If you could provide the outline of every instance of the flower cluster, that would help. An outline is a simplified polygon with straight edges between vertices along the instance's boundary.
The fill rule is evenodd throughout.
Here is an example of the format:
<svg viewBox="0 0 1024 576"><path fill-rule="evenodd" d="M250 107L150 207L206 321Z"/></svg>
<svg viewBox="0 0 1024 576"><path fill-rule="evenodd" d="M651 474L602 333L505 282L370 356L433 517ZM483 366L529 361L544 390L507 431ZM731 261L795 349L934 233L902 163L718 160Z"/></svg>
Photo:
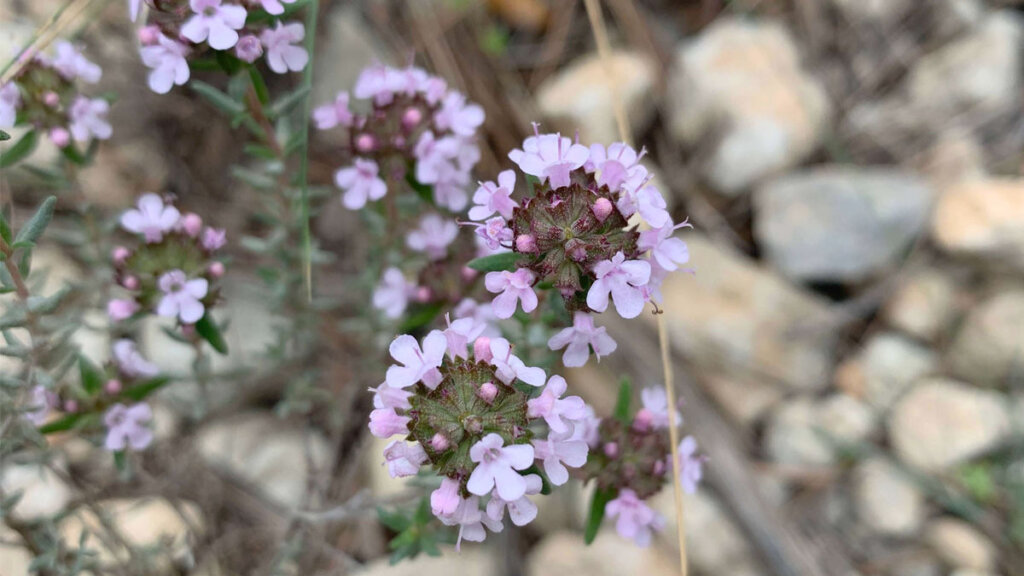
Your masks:
<svg viewBox="0 0 1024 576"><path fill-rule="evenodd" d="M286 13L283 3L290 4L296 0L145 0L149 8L147 23L139 30L142 62L151 69L148 80L151 90L161 94L169 92L175 85L184 85L190 77L189 59L198 58L210 50L216 51L220 59L225 56L252 64L264 55L269 69L279 74L302 71L309 62L309 55L302 44L306 32L302 23L282 21L279 17ZM144 0L128 0L132 21L137 20Z"/></svg>
<svg viewBox="0 0 1024 576"><path fill-rule="evenodd" d="M176 319L181 326L191 326L202 320L219 298L218 280L224 273L224 264L216 258L216 253L226 244L225 231L203 225L202 219L194 213L181 214L178 209L156 194L146 194L139 199L137 207L122 214L120 221L122 228L141 237L141 242L133 249L124 246L115 248L112 255L118 284L130 293L130 297L111 300L108 304L108 313L113 321L123 321L143 311Z"/></svg>
<svg viewBox="0 0 1024 576"><path fill-rule="evenodd" d="M430 497L432 512L443 524L459 527L459 540L482 541L486 535L485 528L495 533L502 530L506 509L513 524L522 527L537 516L537 506L528 496L539 494L545 481L558 487L568 481L570 468L581 468L587 461L589 432L594 430L592 411L579 396L565 396L567 382L559 376L547 377L543 369L528 366L514 354L508 340L483 336L487 325L468 317L452 322L447 329L430 332L421 343L408 334L397 337L389 348L397 364L388 369L385 382L373 391L375 395L369 428L376 437L407 436L388 444L383 454L391 477L411 476L428 464L443 480Z"/></svg>
<svg viewBox="0 0 1024 576"><path fill-rule="evenodd" d="M349 163L335 173L335 182L344 192L342 200L346 207L355 210L384 197L390 187L410 181L431 187L434 203L454 212L463 211L467 205L471 171L481 156L474 137L485 117L481 106L467 102L463 94L448 87L444 80L413 66L402 69L376 65L363 71L357 81L352 94L356 99L369 100L366 114L351 111L349 92L339 93L334 102L315 109L313 119L318 129L325 130L342 127L348 131L348 143L342 153Z"/></svg>
<svg viewBox="0 0 1024 576"><path fill-rule="evenodd" d="M87 145L94 140L105 140L111 137L112 128L107 119L109 102L101 98L90 98L80 93L79 83L96 84L102 75L100 67L86 58L74 45L68 42L58 42L53 56L39 54L22 68L9 83L0 85L0 129L12 128L17 125L28 125L46 134L56 146L66 149L73 141Z"/></svg>
<svg viewBox="0 0 1024 576"><path fill-rule="evenodd" d="M672 477L672 452L665 429L669 426L671 417L679 424L683 420L677 410L669 409L665 393L660 389L650 388L642 391L643 406L628 424L616 419L603 419L591 441L592 454L583 471L587 481L595 481L597 489L614 496L607 504L606 515L616 520L616 528L620 535L635 541L639 546L647 546L651 540L652 533L663 528L664 520L644 501L659 492ZM675 452L680 464L682 488L689 493L695 492L703 472L704 457L697 455L696 439L689 435L680 444Z"/></svg>

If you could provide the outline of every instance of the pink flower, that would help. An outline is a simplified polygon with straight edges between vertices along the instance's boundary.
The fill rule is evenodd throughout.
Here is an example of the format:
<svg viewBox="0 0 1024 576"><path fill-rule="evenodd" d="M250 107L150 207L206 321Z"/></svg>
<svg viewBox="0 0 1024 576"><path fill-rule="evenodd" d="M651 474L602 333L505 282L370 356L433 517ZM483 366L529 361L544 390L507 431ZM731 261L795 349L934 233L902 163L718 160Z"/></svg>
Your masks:
<svg viewBox="0 0 1024 576"><path fill-rule="evenodd" d="M432 131L428 130L422 133L413 150L414 155L417 159L415 173L417 181L426 184L434 184L450 178L446 178L456 171L452 162L457 156L460 149L459 142L456 138L449 136L437 139Z"/></svg>
<svg viewBox="0 0 1024 576"><path fill-rule="evenodd" d="M158 281L158 286L164 294L159 303L156 311L158 315L166 317L177 317L184 324L193 324L202 318L205 313L205 307L201 301L208 293L208 281L204 278L198 278L189 280L184 272L180 270L173 270L162 275Z"/></svg>
<svg viewBox="0 0 1024 576"><path fill-rule="evenodd" d="M267 63L271 70L279 74L283 74L289 71L297 72L303 70L309 62L309 55L304 46L296 45L304 39L305 31L303 24L296 22L285 24L279 21L274 29L268 28L261 33L260 40L266 48Z"/></svg>
<svg viewBox="0 0 1024 576"><path fill-rule="evenodd" d="M476 234L487 248L493 252L505 250L504 244L512 242L513 233L503 218L498 216L489 219L483 224L477 224Z"/></svg>
<svg viewBox="0 0 1024 576"><path fill-rule="evenodd" d="M296 0L259 0L260 4L267 13L273 15L281 15L284 11L284 7L281 3L292 4Z"/></svg>
<svg viewBox="0 0 1024 576"><path fill-rule="evenodd" d="M599 439L599 430L601 419L596 417L594 409L589 405L584 405L584 411L585 415L574 424L572 434L567 440L577 440L585 442L589 448L593 449L598 445Z"/></svg>
<svg viewBox="0 0 1024 576"><path fill-rule="evenodd" d="M629 183L624 185L617 206L624 216L629 217L638 212L647 224L654 228L659 228L666 225L670 220L670 216L667 210L667 204L661 193L654 186L648 185L646 181L634 187ZM638 169L637 174L646 174L645 170L641 173Z"/></svg>
<svg viewBox="0 0 1024 576"><path fill-rule="evenodd" d="M260 39L254 35L248 34L240 37L235 47L235 54L239 59L248 63L253 63L262 56L264 52Z"/></svg>
<svg viewBox="0 0 1024 576"><path fill-rule="evenodd" d="M454 90L447 93L442 102L441 108L435 113L434 120L437 127L442 130L450 130L460 136L472 136L484 120L484 110L476 104L466 104L466 99L464 95Z"/></svg>
<svg viewBox="0 0 1024 576"><path fill-rule="evenodd" d="M140 53L144 65L151 69L148 79L148 85L155 93L164 94L169 92L174 85L183 85L189 80L190 70L186 58L188 47L184 44L161 34L158 39L156 44L141 48Z"/></svg>
<svg viewBox="0 0 1024 576"><path fill-rule="evenodd" d="M471 208L468 215L470 219L480 221L497 212L506 220L510 220L518 204L510 198L515 188L516 176L514 170L507 170L499 173L497 186L494 182L486 182L481 184L474 194L473 202L478 205Z"/></svg>
<svg viewBox="0 0 1024 576"><path fill-rule="evenodd" d="M586 417L586 405L580 396L561 397L567 391L567 383L563 377L554 374L549 380L541 395L527 401L527 417L532 418L543 418L553 433L563 434L569 431L573 422Z"/></svg>
<svg viewBox="0 0 1024 576"><path fill-rule="evenodd" d="M108 302L107 308L107 312L110 319L116 322L122 321L127 319L134 315L139 309L138 305L134 300L122 299L113 299Z"/></svg>
<svg viewBox="0 0 1024 576"><path fill-rule="evenodd" d="M501 333L499 329L494 325L497 319L493 312L490 303L479 303L470 298L465 298L456 305L452 312L457 319L468 318L472 318L476 323L486 325L480 336L496 337L500 337Z"/></svg>
<svg viewBox="0 0 1024 576"><path fill-rule="evenodd" d="M339 125L348 127L352 125L353 115L349 109L349 94L346 92L340 92L333 103L324 105L315 109L313 113L313 118L316 125L319 130L325 130L333 128Z"/></svg>
<svg viewBox="0 0 1024 576"><path fill-rule="evenodd" d="M113 130L107 119L109 108L108 102L102 99L89 99L79 95L74 101L69 109L70 131L76 141L83 142L89 140L91 136L101 140L109 139Z"/></svg>
<svg viewBox="0 0 1024 576"><path fill-rule="evenodd" d="M527 469L533 464L534 450L532 446L524 444L504 446L504 441L498 434L492 433L487 435L470 448L470 459L477 464L470 476L467 485L468 492L483 497L494 489L503 500L512 501L520 498L525 494L526 480L516 471Z"/></svg>
<svg viewBox="0 0 1024 576"><path fill-rule="evenodd" d="M376 161L359 158L355 158L355 166L341 169L335 174L335 181L338 187L346 191L343 198L343 204L352 211L364 207L368 200L375 201L383 197L387 191L387 187L384 181L378 177L379 169Z"/></svg>
<svg viewBox="0 0 1024 576"><path fill-rule="evenodd" d="M487 327L487 325L472 318L464 318L451 322L449 316L445 315L448 326L443 332L447 341L447 349L452 358L468 358L468 348L469 342L474 341L482 334Z"/></svg>
<svg viewBox="0 0 1024 576"><path fill-rule="evenodd" d="M466 189L469 179L468 174L459 171L453 166L448 164L440 166L441 174L437 182L433 184L433 195L436 204L444 207L453 212L460 212L465 209L468 202L468 196Z"/></svg>
<svg viewBox="0 0 1024 576"><path fill-rule="evenodd" d="M501 271L489 272L485 277L485 288L492 293L500 293L493 299L493 308L497 317L503 319L510 318L515 312L517 304L521 300L524 313L529 313L536 309L538 302L537 296L532 287L537 275L527 268L519 268L515 272Z"/></svg>
<svg viewBox="0 0 1024 576"><path fill-rule="evenodd" d="M239 36L236 31L244 27L247 15L247 11L244 7L236 5L222 5L222 0L190 0L189 4L194 14L182 27L180 35L197 44L207 41L211 48L218 50L227 50L233 47L237 43Z"/></svg>
<svg viewBox="0 0 1024 576"><path fill-rule="evenodd" d="M609 518L617 518L616 529L622 537L633 540L638 546L645 547L651 543L652 531L663 529L663 519L643 501L639 499L634 491L630 489L622 489L617 498L609 502L606 507L606 513Z"/></svg>
<svg viewBox="0 0 1024 576"><path fill-rule="evenodd" d="M144 358L137 348L134 341L126 339L120 339L113 346L113 354L117 363L118 368L123 374L133 378L150 378L157 375L160 371L158 367Z"/></svg>
<svg viewBox="0 0 1024 576"><path fill-rule="evenodd" d="M569 477L567 467L578 468L586 463L589 450L587 443L581 440L573 439L572 436L561 435L551 432L546 440L533 440L536 458L542 461L545 472L553 485L559 486L567 482Z"/></svg>
<svg viewBox="0 0 1024 576"><path fill-rule="evenodd" d="M452 515L455 512L462 500L459 494L460 486L459 481L446 477L442 479L441 486L432 492L430 500L433 514L439 517Z"/></svg>
<svg viewBox="0 0 1024 576"><path fill-rule="evenodd" d="M687 246L683 240L672 237L672 233L676 230L683 227L691 227L687 221L673 227L673 221L669 220L661 227L648 230L641 232L637 247L642 251L650 251L652 260L657 261L661 268L668 271L677 270L680 264L684 264L689 261L689 254Z"/></svg>
<svg viewBox="0 0 1024 576"><path fill-rule="evenodd" d="M390 366L386 373L386 381L390 387L407 388L422 380L428 388L435 389L440 382L442 377L438 369L442 364L447 348L447 340L442 332L434 330L425 337L422 350L414 337L407 335L401 335L392 342L389 348L390 355L403 366Z"/></svg>
<svg viewBox="0 0 1024 576"><path fill-rule="evenodd" d="M643 287L644 297L647 299L660 304L663 300L661 290L662 285L669 272L659 265L658 260L650 260L651 274L648 284Z"/></svg>
<svg viewBox="0 0 1024 576"><path fill-rule="evenodd" d="M687 436L680 443L677 452L677 456L680 460L680 479L681 485L685 492L692 494L696 492L697 487L703 476L703 466L705 458L697 454L697 440L692 436Z"/></svg>
<svg viewBox="0 0 1024 576"><path fill-rule="evenodd" d="M57 403L57 399L55 394L51 393L42 385L37 385L32 390L31 395L26 406L27 410L23 412L23 417L35 426L40 426L45 423L51 412Z"/></svg>
<svg viewBox="0 0 1024 576"><path fill-rule="evenodd" d="M386 439L398 434L408 433L408 424L411 420L410 417L398 414L394 408L379 408L372 411L370 415L369 429L374 436Z"/></svg>
<svg viewBox="0 0 1024 576"><path fill-rule="evenodd" d="M630 175L635 172L639 160L643 153L638 154L633 148L622 142L616 142L607 147L607 151L602 144L591 144L589 162L593 164L594 170L598 172L597 181L599 186L607 185L613 192L617 191Z"/></svg>
<svg viewBox="0 0 1024 576"><path fill-rule="evenodd" d="M621 317L629 319L638 316L643 310L645 299L642 288L649 280L651 271L649 262L638 260L626 261L624 254L620 251L612 259L599 262L594 266L594 272L597 278L587 294L587 303L590 308L601 313L608 308L609 293Z"/></svg>
<svg viewBox="0 0 1024 576"><path fill-rule="evenodd" d="M13 128L16 121L17 109L21 99L19 87L13 82L0 86L0 128Z"/></svg>
<svg viewBox="0 0 1024 576"><path fill-rule="evenodd" d="M381 280L373 294L372 301L374 307L383 311L385 316L389 318L399 318L406 309L410 297L417 286L407 281L402 273L398 268L390 267L384 273Z"/></svg>
<svg viewBox="0 0 1024 576"><path fill-rule="evenodd" d="M532 386L539 387L544 385L546 376L543 369L538 367L529 367L520 359L511 353L511 344L505 338L491 338L489 347L492 357L490 361L495 368L496 374L503 383L510 385L517 378Z"/></svg>
<svg viewBox="0 0 1024 576"><path fill-rule="evenodd" d="M355 97L361 99L374 99L377 104L384 105L392 101L395 84L395 77L398 72L389 67L378 64L367 68L362 71L357 79L353 91Z"/></svg>
<svg viewBox="0 0 1024 576"><path fill-rule="evenodd" d="M393 478L412 476L416 474L421 466L428 458L422 446L418 443L409 444L401 440L394 440L383 451L389 474Z"/></svg>
<svg viewBox="0 0 1024 576"><path fill-rule="evenodd" d="M373 404L374 408L386 408L408 410L411 406L409 399L413 394L413 392L390 386L385 382L380 384L377 388L368 388L374 395Z"/></svg>
<svg viewBox="0 0 1024 576"><path fill-rule="evenodd" d="M573 326L565 328L550 338L548 345L551 350L556 350L567 347L563 355L563 362L566 367L580 367L585 365L589 357L591 347L599 360L602 355L609 355L617 349L617 343L608 335L605 327L595 327L593 316L585 312L578 311L574 313Z"/></svg>
<svg viewBox="0 0 1024 576"><path fill-rule="evenodd" d="M65 41L56 43L56 55L50 64L66 79L71 80L78 79L90 84L98 82L103 74L99 66L85 58L82 54L72 43Z"/></svg>
<svg viewBox="0 0 1024 576"><path fill-rule="evenodd" d="M571 139L557 134L538 135L525 139L522 150L516 149L509 153L509 158L514 162L527 174L538 177L542 183L547 180L553 189L569 186L570 180L570 172L582 166L589 157L590 151L584 146L572 143Z"/></svg>
<svg viewBox="0 0 1024 576"><path fill-rule="evenodd" d="M459 531L455 548L459 552L462 539L475 542L482 542L486 537L485 526L493 532L501 532L504 524L495 521L479 510L479 497L473 496L467 499L461 499L454 512L450 515L438 516L442 523L449 526L459 525Z"/></svg>
<svg viewBox="0 0 1024 576"><path fill-rule="evenodd" d="M647 426L655 428L667 428L669 425L669 407L666 393L663 388L649 387L641 390L641 397L643 408L638 411L635 422L642 427ZM683 420L681 415L678 410L673 410L676 423L681 425Z"/></svg>
<svg viewBox="0 0 1024 576"><path fill-rule="evenodd" d="M524 526L530 523L537 517L538 511L537 505L527 496L540 494L543 485L541 477L535 474L531 474L524 477L526 484L526 490L524 496L512 501L507 501L499 497L497 492L493 493L486 507L486 514L493 520L499 522L503 521L505 509L508 509L510 520L517 526Z"/></svg>
<svg viewBox="0 0 1024 576"><path fill-rule="evenodd" d="M201 243L204 249L209 252L214 252L226 245L226 230L209 227L203 230L203 233Z"/></svg>
<svg viewBox="0 0 1024 576"><path fill-rule="evenodd" d="M135 451L144 450L153 440L153 433L147 425L152 419L152 413L150 408L147 404L141 403L128 407L119 403L110 407L104 415L104 422L108 430L105 442L105 448L112 452L122 451L128 448Z"/></svg>
<svg viewBox="0 0 1024 576"><path fill-rule="evenodd" d="M407 246L414 251L426 253L431 260L441 260L447 255L447 247L454 241L458 234L458 227L454 221L448 219L444 219L436 213L431 213L422 218L419 228L410 232L407 237Z"/></svg>
<svg viewBox="0 0 1024 576"><path fill-rule="evenodd" d="M177 224L181 213L172 205L165 205L160 196L151 193L143 195L138 201L136 209L128 210L121 217L120 222L123 228L130 232L138 234L143 234L147 242L152 243L161 241L164 233L172 231Z"/></svg>

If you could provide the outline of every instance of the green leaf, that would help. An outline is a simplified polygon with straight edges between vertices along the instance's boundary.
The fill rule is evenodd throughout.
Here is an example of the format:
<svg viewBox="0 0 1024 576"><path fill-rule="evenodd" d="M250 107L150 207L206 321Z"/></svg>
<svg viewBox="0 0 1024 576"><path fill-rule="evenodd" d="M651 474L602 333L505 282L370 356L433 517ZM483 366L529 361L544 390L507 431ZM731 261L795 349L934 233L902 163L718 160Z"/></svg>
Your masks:
<svg viewBox="0 0 1024 576"><path fill-rule="evenodd" d="M79 355L78 359L78 363L82 387L90 396L96 396L102 391L106 378L106 374L83 355Z"/></svg>
<svg viewBox="0 0 1024 576"><path fill-rule="evenodd" d="M35 296L28 299L27 304L29 311L35 314L44 315L51 314L59 307L63 300L71 291L71 286L63 286L62 288L50 296L46 297Z"/></svg>
<svg viewBox="0 0 1024 576"><path fill-rule="evenodd" d="M201 81L195 80L190 83L193 90L205 98L218 109L232 116L244 114L246 111L244 104L233 99L228 95L211 85Z"/></svg>
<svg viewBox="0 0 1024 576"><path fill-rule="evenodd" d="M278 99L272 106L270 112L273 117L278 117L289 112L293 107L302 102L305 97L309 94L310 88L304 86ZM309 121L307 119L303 121Z"/></svg>
<svg viewBox="0 0 1024 576"><path fill-rule="evenodd" d="M411 333L430 324L437 316L443 308L443 303L439 302L425 305L421 307L408 317L401 325L399 332L403 334Z"/></svg>
<svg viewBox="0 0 1024 576"><path fill-rule="evenodd" d="M45 424L38 429L41 434L46 435L66 431L75 427L86 415L86 413L72 413L52 422Z"/></svg>
<svg viewBox="0 0 1024 576"><path fill-rule="evenodd" d="M60 149L65 158L74 164L80 166L85 166L90 165L98 150L99 140L94 138L84 153L79 151L76 145L73 143Z"/></svg>
<svg viewBox="0 0 1024 576"><path fill-rule="evenodd" d="M419 182L415 177L411 169L406 176L406 181L423 201L432 206L434 205L433 187Z"/></svg>
<svg viewBox="0 0 1024 576"><path fill-rule="evenodd" d="M400 533L406 530L412 523L409 518L400 512L396 511L392 512L387 510L382 507L377 507L377 511L379 520L382 524L396 533Z"/></svg>
<svg viewBox="0 0 1024 576"><path fill-rule="evenodd" d="M0 210L0 236L6 244L11 244L13 240L13 233L6 215Z"/></svg>
<svg viewBox="0 0 1024 576"><path fill-rule="evenodd" d="M269 103L270 97L269 91L261 73L259 71L254 65L249 68L249 74L252 84L260 103L265 106Z"/></svg>
<svg viewBox="0 0 1024 576"><path fill-rule="evenodd" d="M520 259L520 254L513 252L504 252L474 259L468 263L469 268L482 272L505 271L514 271Z"/></svg>
<svg viewBox="0 0 1024 576"><path fill-rule="evenodd" d="M25 223L19 231L14 240L14 244L19 244L25 242L34 243L41 237L52 218L57 200L56 196L50 196L43 202L29 221Z"/></svg>
<svg viewBox="0 0 1024 576"><path fill-rule="evenodd" d="M159 389L171 381L170 377L164 376L158 376L153 378L132 386L124 390L121 395L122 398L129 399L139 403L155 391Z"/></svg>
<svg viewBox="0 0 1024 576"><path fill-rule="evenodd" d="M632 420L631 415L632 390L629 378L623 378L620 383L617 400L613 413L613 417L624 425L629 426Z"/></svg>
<svg viewBox="0 0 1024 576"><path fill-rule="evenodd" d="M0 130L0 142L10 140L11 136L6 132L2 130Z"/></svg>
<svg viewBox="0 0 1024 576"><path fill-rule="evenodd" d="M209 314L205 314L195 325L196 332L214 348L219 354L226 355L228 352L228 346L219 328L211 318Z"/></svg>
<svg viewBox="0 0 1024 576"><path fill-rule="evenodd" d="M12 166L30 155L34 150L38 143L38 135L37 131L33 130L27 133L5 153L0 154L0 168L4 168Z"/></svg>
<svg viewBox="0 0 1024 576"><path fill-rule="evenodd" d="M24 308L11 306L0 318L0 329L4 330L23 327L27 322L27 314Z"/></svg>
<svg viewBox="0 0 1024 576"><path fill-rule="evenodd" d="M606 505L617 496L617 491L611 488L607 489L596 488L592 498L587 520L585 525L584 538L586 544L589 545L594 541L603 521Z"/></svg>

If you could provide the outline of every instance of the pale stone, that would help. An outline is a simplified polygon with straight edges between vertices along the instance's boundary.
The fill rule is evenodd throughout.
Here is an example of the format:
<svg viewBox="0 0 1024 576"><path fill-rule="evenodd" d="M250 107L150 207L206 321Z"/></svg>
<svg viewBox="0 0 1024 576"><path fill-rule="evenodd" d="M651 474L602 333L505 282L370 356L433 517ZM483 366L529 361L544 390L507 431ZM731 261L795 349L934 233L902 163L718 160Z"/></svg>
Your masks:
<svg viewBox="0 0 1024 576"><path fill-rule="evenodd" d="M0 469L0 486L4 495L10 496L20 491L21 497L11 512L13 518L22 522L30 522L47 520L62 512L73 497L73 491L61 478L58 474L46 466L38 464L9 464Z"/></svg>
<svg viewBox="0 0 1024 576"><path fill-rule="evenodd" d="M1007 387L1024 374L1024 290L1010 290L995 294L973 308L959 329L948 351L948 360L953 373L965 381L986 386Z"/></svg>
<svg viewBox="0 0 1024 576"><path fill-rule="evenodd" d="M643 549L622 538L612 529L604 528L590 546L585 545L581 534L573 532L559 532L548 535L532 550L526 561L525 575L530 576L564 576L570 574L585 574L589 576L618 576L624 574L642 574L646 576L667 576L676 574L677 570L672 558L656 548Z"/></svg>
<svg viewBox="0 0 1024 576"><path fill-rule="evenodd" d="M1008 265L1024 269L1024 179L1005 179L971 179L954 186L941 196L931 221L931 234L939 248L951 254L1003 266Z"/></svg>
<svg viewBox="0 0 1024 576"><path fill-rule="evenodd" d="M404 560L396 565L391 565L387 558L380 558L369 563L355 573L359 576L442 576L499 574L501 569L497 556L489 551L485 544L466 543L458 554L454 550L444 549L441 557L430 557L423 554L413 560Z"/></svg>
<svg viewBox="0 0 1024 576"><path fill-rule="evenodd" d="M937 555L950 565L959 568L981 571L992 571L996 568L997 560L997 550L991 541L984 535L968 523L958 519L950 518L944 518L933 521L927 528L924 537Z"/></svg>
<svg viewBox="0 0 1024 576"><path fill-rule="evenodd" d="M957 289L955 283L946 275L938 271L925 269L911 272L900 284L883 309L883 316L894 327L910 335L925 341L933 341L947 331L957 313L956 307Z"/></svg>
<svg viewBox="0 0 1024 576"><path fill-rule="evenodd" d="M908 537L918 532L924 519L924 497L910 478L891 464L879 458L862 462L855 471L854 490L854 499L858 516L863 523L871 529L881 534L898 537Z"/></svg>
<svg viewBox="0 0 1024 576"><path fill-rule="evenodd" d="M699 490L694 494L684 494L684 519L686 530L688 557L694 569L707 574L734 574L755 564L755 555L741 530L716 498L704 490ZM665 518L665 529L658 533L657 540L675 554L678 548L678 523L676 518L675 497L671 487L667 487L649 500L650 505Z"/></svg>
<svg viewBox="0 0 1024 576"><path fill-rule="evenodd" d="M911 385L934 369L937 361L933 352L914 342L891 332L885 332L874 335L853 358L843 363L837 371L836 379L838 387L850 394L862 399L878 411L885 411Z"/></svg>

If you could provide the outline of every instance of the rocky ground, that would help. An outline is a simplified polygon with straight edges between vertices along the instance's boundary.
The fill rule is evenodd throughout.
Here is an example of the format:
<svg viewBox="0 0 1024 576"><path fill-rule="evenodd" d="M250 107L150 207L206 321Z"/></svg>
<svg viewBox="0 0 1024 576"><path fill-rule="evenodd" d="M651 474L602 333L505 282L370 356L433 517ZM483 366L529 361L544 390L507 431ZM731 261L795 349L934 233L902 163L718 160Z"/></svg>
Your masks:
<svg viewBox="0 0 1024 576"><path fill-rule="evenodd" d="M692 398L683 411L692 432L710 452L710 479L685 505L692 571L705 576L781 575L791 556L770 553L783 534L764 518L821 530L786 532L786 550L831 555L808 565L846 567L815 573L896 576L1016 576L1024 574L1024 56L1024 6L1012 0L611 1L614 81L594 52L581 2L492 1L472 7L440 0L403 9L393 2L324 2L314 94L318 103L351 86L361 67L373 61L404 62L411 52L487 108L487 144L480 173L492 174L535 118L593 140L614 140L613 92L626 100L632 127L679 218L688 216L696 229L686 234L696 275L670 279L665 307L680 376ZM330 460L334 438L267 410L272 393L255 381L252 395L236 388L212 390L220 417L208 422L191 419L187 387L165 397L157 414L159 443L145 487L88 494L93 503L60 520L60 532L73 540L101 514L122 526L132 543L167 547L171 564L209 576L235 574L245 554L286 534L290 511L321 507L308 499L308 486ZM184 90L162 99L146 92L119 5L110 7L86 33L85 43L100 54L119 103L114 109L118 135L83 176L82 191L93 203L121 208L141 189L175 189L185 202L214 209L237 231L230 207L240 199L223 169L231 130L196 117L197 102ZM521 573L531 575L675 574L675 521L652 548L640 551L608 530L588 549L580 539L585 493L548 503L527 533L503 534L486 545L389 568L385 535L368 504L354 510L336 537L338 574L359 564L367 574ZM23 520L47 518L86 496L76 475L112 476L90 445L62 443L59 468L75 475L8 463L0 471L3 490L26 489L15 513ZM257 366L273 326L257 283L237 280L232 295L232 366ZM21 42L61 2L6 0L0 2L0 54ZM370 503L401 497L404 488L380 467L377 441L364 440L352 490ZM344 264L358 246L351 217L335 206L323 212L315 228ZM572 379L598 408L611 405L618 364L576 372ZM56 248L38 256L53 286L75 275L78 264ZM0 573L21 574L29 559L0 532ZM146 352L170 370L190 361L187 351L161 345ZM318 142L313 178L329 180L331 142ZM731 431L727 438L702 428L694 407L706 408ZM751 515L742 498L755 498L775 515ZM86 330L81 343L101 355L107 347ZM328 388L362 389L376 382L332 382ZM672 518L672 495L659 496L663 513ZM750 473L746 485L726 476L737 469ZM103 553L120 554L114 542Z"/></svg>

